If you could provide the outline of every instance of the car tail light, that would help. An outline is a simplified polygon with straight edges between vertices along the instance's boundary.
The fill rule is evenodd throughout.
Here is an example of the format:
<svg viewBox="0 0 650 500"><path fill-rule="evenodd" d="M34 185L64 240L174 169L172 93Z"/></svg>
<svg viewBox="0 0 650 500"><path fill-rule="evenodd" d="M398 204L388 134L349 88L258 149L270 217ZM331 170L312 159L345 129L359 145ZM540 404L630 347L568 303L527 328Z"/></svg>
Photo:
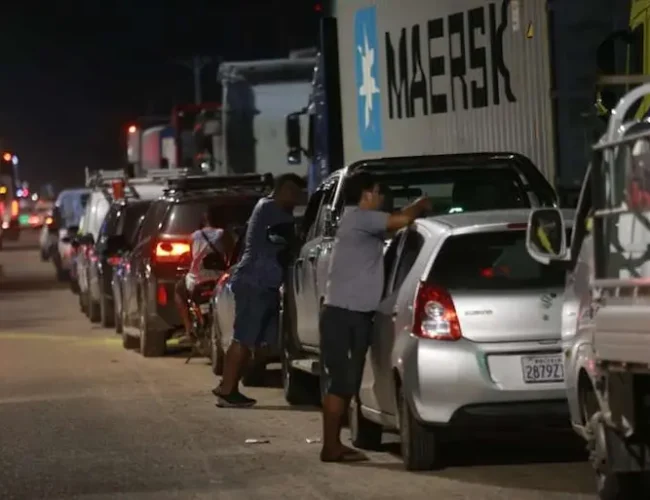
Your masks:
<svg viewBox="0 0 650 500"><path fill-rule="evenodd" d="M18 217L19 213L19 205L17 200L13 200L11 203L11 214L12 218L14 218Z"/></svg>
<svg viewBox="0 0 650 500"><path fill-rule="evenodd" d="M157 290L157 303L161 306L166 306L168 301L167 291L163 285L158 285Z"/></svg>
<svg viewBox="0 0 650 500"><path fill-rule="evenodd" d="M416 296L414 308L413 334L419 337L437 340L456 341L462 337L462 333L453 301L448 292L443 288L425 283L420 283Z"/></svg>
<svg viewBox="0 0 650 500"><path fill-rule="evenodd" d="M190 260L191 252L191 248L189 240L161 240L156 243L154 250L154 260L159 263L181 263Z"/></svg>
<svg viewBox="0 0 650 500"><path fill-rule="evenodd" d="M118 256L111 256L107 258L107 263L112 266L116 266L120 264L121 260L122 259Z"/></svg>

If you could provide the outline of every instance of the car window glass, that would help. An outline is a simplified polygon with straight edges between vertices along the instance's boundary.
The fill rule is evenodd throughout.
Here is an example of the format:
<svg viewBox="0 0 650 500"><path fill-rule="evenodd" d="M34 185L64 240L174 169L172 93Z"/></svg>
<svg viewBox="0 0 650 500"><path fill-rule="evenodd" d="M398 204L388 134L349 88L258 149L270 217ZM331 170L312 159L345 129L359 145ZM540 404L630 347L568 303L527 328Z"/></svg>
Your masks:
<svg viewBox="0 0 650 500"><path fill-rule="evenodd" d="M390 284L392 276L392 272L397 259L397 254L402 234L404 233L400 232L387 243L384 254L384 291L383 295L385 296L390 288Z"/></svg>
<svg viewBox="0 0 650 500"><path fill-rule="evenodd" d="M145 202L128 203L123 209L121 213L121 221L120 226L117 231L117 233L123 235L130 242L134 236L135 232L140 224L143 217L146 213L152 202L145 201Z"/></svg>
<svg viewBox="0 0 650 500"><path fill-rule="evenodd" d="M432 283L451 290L457 289L502 290L554 287L563 287L565 274L561 266L548 266L537 262L528 254L525 243L526 231L514 230L452 236L446 239L435 261L428 279Z"/></svg>
<svg viewBox="0 0 650 500"><path fill-rule="evenodd" d="M313 228L309 239L319 237L323 235L325 227L324 208L326 205L330 204L334 197L337 185L335 181L326 186L323 193L322 200L318 213L317 219L317 223L313 225Z"/></svg>
<svg viewBox="0 0 650 500"><path fill-rule="evenodd" d="M306 240L311 234L314 227L322 199L323 195L323 189L318 189L309 199L305 213L304 213L299 235L301 240Z"/></svg>
<svg viewBox="0 0 650 500"><path fill-rule="evenodd" d="M409 230L406 235L405 242L399 258L399 262L396 270L395 279L392 289L394 291L399 290L415 262L424 244L424 240L422 236L414 230Z"/></svg>
<svg viewBox="0 0 650 500"><path fill-rule="evenodd" d="M144 219L141 231L140 239L143 239L154 236L158 231L161 222L167 210L167 203L161 200L161 201L154 202L147 212Z"/></svg>
<svg viewBox="0 0 650 500"><path fill-rule="evenodd" d="M190 234L201 228L204 220L204 215L210 204L214 203L214 199L204 199L202 200L194 200L173 205L168 215L163 228L164 233L177 235L186 234ZM232 198L223 202L224 207L222 220L217 222L217 226L223 228L229 228L233 226L240 226L246 224L254 207L258 200L257 198L245 197L240 198Z"/></svg>

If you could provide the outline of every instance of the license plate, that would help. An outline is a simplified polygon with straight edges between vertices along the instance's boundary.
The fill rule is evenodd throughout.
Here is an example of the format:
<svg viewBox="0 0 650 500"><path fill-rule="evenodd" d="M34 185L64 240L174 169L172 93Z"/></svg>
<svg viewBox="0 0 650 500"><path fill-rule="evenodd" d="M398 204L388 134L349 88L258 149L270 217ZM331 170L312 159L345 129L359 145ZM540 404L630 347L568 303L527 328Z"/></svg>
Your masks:
<svg viewBox="0 0 650 500"><path fill-rule="evenodd" d="M524 382L528 384L537 383L545 383L560 382L564 381L564 367L561 353L551 355L523 356L521 360L522 364L522 373Z"/></svg>
<svg viewBox="0 0 650 500"><path fill-rule="evenodd" d="M210 309L210 304L208 303L204 303L206 304L201 304L199 307L202 314L206 314L209 313Z"/></svg>

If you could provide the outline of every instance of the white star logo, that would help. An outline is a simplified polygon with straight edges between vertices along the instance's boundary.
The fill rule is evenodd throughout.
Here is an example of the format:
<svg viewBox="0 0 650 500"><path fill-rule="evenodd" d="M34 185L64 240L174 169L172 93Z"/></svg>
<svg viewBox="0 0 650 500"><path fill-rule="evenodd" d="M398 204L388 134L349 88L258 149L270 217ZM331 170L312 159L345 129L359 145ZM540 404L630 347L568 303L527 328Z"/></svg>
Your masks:
<svg viewBox="0 0 650 500"><path fill-rule="evenodd" d="M362 83L359 89L359 96L365 98L365 128L367 129L370 124L370 114L373 108L372 101L373 95L379 93L379 89L375 78L372 76L371 71L375 62L375 49L369 47L367 34L364 27L364 47L359 46L357 47L362 61Z"/></svg>

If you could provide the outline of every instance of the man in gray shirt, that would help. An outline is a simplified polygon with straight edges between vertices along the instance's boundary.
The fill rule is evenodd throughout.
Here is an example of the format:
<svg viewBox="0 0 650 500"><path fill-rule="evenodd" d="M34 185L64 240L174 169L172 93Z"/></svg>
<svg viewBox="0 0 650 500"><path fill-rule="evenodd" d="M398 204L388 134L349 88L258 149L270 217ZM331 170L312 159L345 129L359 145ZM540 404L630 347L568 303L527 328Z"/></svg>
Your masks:
<svg viewBox="0 0 650 500"><path fill-rule="evenodd" d="M320 460L327 462L348 462L368 459L364 454L342 444L340 438L342 422L351 398L357 394L360 386L366 353L371 341L374 313L380 302L384 284L384 243L388 233L398 230L412 223L414 219L432 208L429 198L422 198L398 212L391 214L379 210L383 200L378 181L368 172L358 172L345 180L347 202L354 205L346 209L341 219L337 232L330 263L324 307L320 319L320 343L322 374L325 391L323 402L323 443Z"/></svg>

